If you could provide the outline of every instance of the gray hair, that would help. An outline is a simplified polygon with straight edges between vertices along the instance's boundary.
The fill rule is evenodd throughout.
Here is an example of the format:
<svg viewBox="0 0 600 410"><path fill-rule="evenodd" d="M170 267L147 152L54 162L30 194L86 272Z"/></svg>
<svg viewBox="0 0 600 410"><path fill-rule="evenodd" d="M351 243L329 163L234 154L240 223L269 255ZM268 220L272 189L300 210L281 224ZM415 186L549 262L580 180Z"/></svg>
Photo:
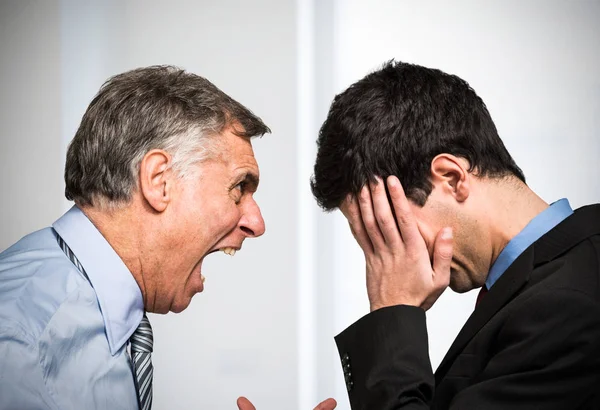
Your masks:
<svg viewBox="0 0 600 410"><path fill-rule="evenodd" d="M65 170L65 197L81 205L104 206L129 202L137 187L137 178L141 161L146 153L153 149L162 149L171 154L173 167L180 177L187 177L191 164L208 159L213 152L215 136L231 126L237 136L249 138L269 133L270 129L248 109L227 95L206 79L173 66L151 66L130 71L114 76L105 82L86 110L75 136L68 147Z"/></svg>

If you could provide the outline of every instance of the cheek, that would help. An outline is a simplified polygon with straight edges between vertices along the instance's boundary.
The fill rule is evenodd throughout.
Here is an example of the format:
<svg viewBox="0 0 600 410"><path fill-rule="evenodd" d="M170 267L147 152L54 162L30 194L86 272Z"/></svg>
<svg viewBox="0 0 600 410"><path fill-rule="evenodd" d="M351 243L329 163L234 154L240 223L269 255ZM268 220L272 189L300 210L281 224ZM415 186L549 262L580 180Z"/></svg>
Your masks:
<svg viewBox="0 0 600 410"><path fill-rule="evenodd" d="M241 213L237 206L233 201L229 204L223 204L210 215L206 217L210 222L211 227L213 232L217 231L222 232L229 232L236 227L241 217Z"/></svg>

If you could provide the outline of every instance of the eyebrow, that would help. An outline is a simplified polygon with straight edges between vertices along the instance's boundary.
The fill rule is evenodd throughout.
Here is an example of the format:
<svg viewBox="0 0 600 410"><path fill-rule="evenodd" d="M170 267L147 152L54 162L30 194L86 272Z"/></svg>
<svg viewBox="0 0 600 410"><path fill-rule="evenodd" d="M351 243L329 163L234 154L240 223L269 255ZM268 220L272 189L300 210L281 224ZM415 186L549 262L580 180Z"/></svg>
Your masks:
<svg viewBox="0 0 600 410"><path fill-rule="evenodd" d="M250 190L255 191L257 190L259 183L259 176L256 174L252 172L248 172L243 176L242 181L245 182Z"/></svg>

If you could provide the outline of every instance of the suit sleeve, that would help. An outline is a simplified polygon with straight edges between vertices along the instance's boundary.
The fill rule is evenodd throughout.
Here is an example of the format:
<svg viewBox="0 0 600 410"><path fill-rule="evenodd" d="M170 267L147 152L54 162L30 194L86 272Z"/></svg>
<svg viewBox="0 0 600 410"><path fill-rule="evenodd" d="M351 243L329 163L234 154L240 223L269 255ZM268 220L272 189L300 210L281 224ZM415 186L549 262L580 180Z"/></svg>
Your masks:
<svg viewBox="0 0 600 410"><path fill-rule="evenodd" d="M428 353L428 343L425 312L422 308L400 305L379 309L365 316L336 337L336 341L341 359L352 409L375 409L379 410L404 409L421 409L428 408L433 396L434 379Z"/></svg>
<svg viewBox="0 0 600 410"><path fill-rule="evenodd" d="M452 410L480 409L493 410L541 408L545 409L594 408L585 400L598 400L590 397L600 384L600 309L597 301L580 292L565 289L539 292L530 298L511 314L499 332L495 343L487 350L484 369L472 378L453 398L448 408ZM443 408L435 405L433 376L428 355L425 314L421 309L404 306L395 306L370 313L336 337L345 374L352 410L377 409L386 410Z"/></svg>

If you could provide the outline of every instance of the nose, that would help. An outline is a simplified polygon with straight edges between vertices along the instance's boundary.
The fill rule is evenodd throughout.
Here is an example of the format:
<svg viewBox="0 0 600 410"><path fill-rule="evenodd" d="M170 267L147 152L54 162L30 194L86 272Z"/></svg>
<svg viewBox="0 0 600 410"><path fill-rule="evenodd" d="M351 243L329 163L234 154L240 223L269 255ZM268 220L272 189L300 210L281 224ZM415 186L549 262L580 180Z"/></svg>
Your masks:
<svg viewBox="0 0 600 410"><path fill-rule="evenodd" d="M245 233L247 237L258 237L264 234L265 230L265 224L259 207L257 203L253 199L249 201L242 217L240 221L240 229Z"/></svg>

